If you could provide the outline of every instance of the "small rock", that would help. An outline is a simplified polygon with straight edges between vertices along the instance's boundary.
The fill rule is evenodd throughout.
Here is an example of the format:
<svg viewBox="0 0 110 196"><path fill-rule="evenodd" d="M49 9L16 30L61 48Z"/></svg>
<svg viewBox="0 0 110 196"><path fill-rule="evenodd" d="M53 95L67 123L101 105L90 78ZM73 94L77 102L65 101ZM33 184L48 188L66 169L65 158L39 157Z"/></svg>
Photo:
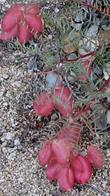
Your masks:
<svg viewBox="0 0 110 196"><path fill-rule="evenodd" d="M20 145L20 141L18 137L17 139L14 140L14 144L15 146L19 146Z"/></svg>
<svg viewBox="0 0 110 196"><path fill-rule="evenodd" d="M13 152L8 156L7 157L8 160L12 160L13 161L16 157L16 151Z"/></svg>
<svg viewBox="0 0 110 196"><path fill-rule="evenodd" d="M19 183L23 183L24 181L25 180L21 177L18 178Z"/></svg>
<svg viewBox="0 0 110 196"><path fill-rule="evenodd" d="M58 119L58 115L54 113L51 117L51 120L57 120Z"/></svg>
<svg viewBox="0 0 110 196"><path fill-rule="evenodd" d="M46 81L47 85L45 86L49 89L53 89L56 85L58 85L62 83L62 77L59 75L53 72L49 72L46 77Z"/></svg>
<svg viewBox="0 0 110 196"><path fill-rule="evenodd" d="M9 75L7 74L3 74L3 78L6 80L9 79Z"/></svg>
<svg viewBox="0 0 110 196"><path fill-rule="evenodd" d="M52 40L52 35L50 33L48 36L49 40Z"/></svg>
<svg viewBox="0 0 110 196"><path fill-rule="evenodd" d="M98 30L98 26L96 25L92 25L85 33L85 37L91 38L96 37Z"/></svg>
<svg viewBox="0 0 110 196"><path fill-rule="evenodd" d="M59 11L58 7L57 9L56 7L54 11L56 12L54 13L56 13L60 12Z"/></svg>
<svg viewBox="0 0 110 196"><path fill-rule="evenodd" d="M3 96L5 92L5 88L1 88L0 91L0 98L2 98L2 96Z"/></svg>
<svg viewBox="0 0 110 196"><path fill-rule="evenodd" d="M110 76L110 62L109 62L105 64L105 69L109 76Z"/></svg>
<svg viewBox="0 0 110 196"><path fill-rule="evenodd" d="M105 70L104 68L103 72L105 81L106 80L110 79L109 78L109 75Z"/></svg>
<svg viewBox="0 0 110 196"><path fill-rule="evenodd" d="M0 0L0 3L3 4L4 4L6 0Z"/></svg>
<svg viewBox="0 0 110 196"><path fill-rule="evenodd" d="M12 140L14 136L14 134L10 132L7 132L4 137L6 140Z"/></svg>
<svg viewBox="0 0 110 196"><path fill-rule="evenodd" d="M69 83L74 84L76 75L74 73L74 76L70 76L70 74L67 78L67 79Z"/></svg>
<svg viewBox="0 0 110 196"><path fill-rule="evenodd" d="M78 12L76 15L75 20L74 18L74 23L73 27L77 30L75 31L80 31L82 27L83 23L83 17L81 12Z"/></svg>
<svg viewBox="0 0 110 196"><path fill-rule="evenodd" d="M95 39L91 39L86 38L82 39L79 43L79 51L80 55L84 55L90 52L96 51L97 47L98 49L99 44L98 40Z"/></svg>
<svg viewBox="0 0 110 196"><path fill-rule="evenodd" d="M108 110L106 115L107 117L107 124L110 124L110 110Z"/></svg>

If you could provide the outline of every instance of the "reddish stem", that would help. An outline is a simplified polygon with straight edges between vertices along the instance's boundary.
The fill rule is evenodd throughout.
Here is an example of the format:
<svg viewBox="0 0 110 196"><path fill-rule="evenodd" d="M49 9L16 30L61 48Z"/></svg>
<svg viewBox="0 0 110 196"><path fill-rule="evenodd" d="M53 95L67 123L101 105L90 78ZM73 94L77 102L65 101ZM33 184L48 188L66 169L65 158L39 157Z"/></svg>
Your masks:
<svg viewBox="0 0 110 196"><path fill-rule="evenodd" d="M71 59L65 58L61 59L61 63L68 62L75 62L81 59L91 55L95 55L96 53L96 51L92 51L86 54L82 55L81 55L78 57Z"/></svg>
<svg viewBox="0 0 110 196"><path fill-rule="evenodd" d="M104 80L104 81L101 86L102 87L98 87L100 88L96 91L101 91L105 90L105 89L110 83L110 77L108 80Z"/></svg>

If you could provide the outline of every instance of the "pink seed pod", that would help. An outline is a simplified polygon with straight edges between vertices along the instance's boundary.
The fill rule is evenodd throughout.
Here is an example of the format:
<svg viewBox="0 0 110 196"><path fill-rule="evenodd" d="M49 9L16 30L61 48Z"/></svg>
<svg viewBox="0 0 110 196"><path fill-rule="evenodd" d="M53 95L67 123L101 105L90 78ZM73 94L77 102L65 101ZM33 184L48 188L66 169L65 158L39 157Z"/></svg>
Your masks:
<svg viewBox="0 0 110 196"><path fill-rule="evenodd" d="M92 175L92 168L89 162L86 158L87 157L84 157L80 155L76 156L78 157L73 157L73 159L71 163L71 166L74 172L75 180L76 182L80 184L84 184L88 182L90 179Z"/></svg>
<svg viewBox="0 0 110 196"><path fill-rule="evenodd" d="M61 190L67 191L71 191L72 187L73 187L75 182L74 181L74 177L72 169L68 167L62 167L62 169L61 169L57 178L58 178L58 183Z"/></svg>
<svg viewBox="0 0 110 196"><path fill-rule="evenodd" d="M104 163L104 155L101 151L101 150L96 147L97 146L91 145L89 146L88 147L87 154L87 158L88 160L94 168L99 169L101 169L103 167Z"/></svg>
<svg viewBox="0 0 110 196"><path fill-rule="evenodd" d="M17 35L19 43L21 44L29 42L29 41L32 36L31 32L30 32L26 23L24 22L22 23L20 23L18 29L18 37Z"/></svg>
<svg viewBox="0 0 110 196"><path fill-rule="evenodd" d="M36 15L40 14L40 8L38 4L34 3L27 3L29 4L25 4L25 14L32 15L36 16Z"/></svg>
<svg viewBox="0 0 110 196"><path fill-rule="evenodd" d="M43 31L43 21L41 17L42 16L35 16L31 15L27 14L29 15L26 14L24 17L27 24L33 33L34 34L39 33Z"/></svg>
<svg viewBox="0 0 110 196"><path fill-rule="evenodd" d="M40 151L39 150L38 158L40 165L44 166L48 164L51 159L52 155L51 141L50 143L49 141L45 143Z"/></svg>
<svg viewBox="0 0 110 196"><path fill-rule="evenodd" d="M12 6L10 7L12 8L9 8L2 20L2 25L1 26L3 31L6 32L10 32L15 26L15 25L19 24L18 23L21 19L21 10L23 9L23 5L21 4L16 4Z"/></svg>
<svg viewBox="0 0 110 196"><path fill-rule="evenodd" d="M55 106L55 108L63 115L61 116L67 117L71 112L72 114L72 105L74 101L71 96L71 92L70 92L69 88L63 86L59 86L54 89L53 98L53 102Z"/></svg>
<svg viewBox="0 0 110 196"><path fill-rule="evenodd" d="M61 169L62 169L62 165L60 164L55 161L51 163L50 163L47 168L46 171L47 178L51 181L53 180L57 180L58 175Z"/></svg>
<svg viewBox="0 0 110 196"><path fill-rule="evenodd" d="M18 30L17 24L14 28L13 28L8 32L2 32L0 35L0 40L6 41L14 38L15 37L16 37Z"/></svg>
<svg viewBox="0 0 110 196"><path fill-rule="evenodd" d="M68 162L70 157L70 149L68 143L66 142L62 139L54 139L52 143L52 150L56 158L56 161L61 164L64 164Z"/></svg>
<svg viewBox="0 0 110 196"><path fill-rule="evenodd" d="M51 98L47 92L43 92L41 95L37 96L33 104L33 108L36 114L43 117L44 116L49 116L51 114L54 107L53 103L52 102Z"/></svg>

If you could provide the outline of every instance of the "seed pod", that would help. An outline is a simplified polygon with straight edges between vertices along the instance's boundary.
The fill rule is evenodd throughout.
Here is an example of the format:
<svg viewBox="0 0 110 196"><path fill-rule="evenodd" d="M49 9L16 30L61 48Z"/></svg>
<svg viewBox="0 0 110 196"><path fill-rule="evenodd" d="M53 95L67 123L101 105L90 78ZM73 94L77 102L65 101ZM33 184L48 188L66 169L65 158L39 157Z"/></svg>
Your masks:
<svg viewBox="0 0 110 196"><path fill-rule="evenodd" d="M38 5L39 4L33 3L27 3L29 4L25 4L25 14L32 15L36 16L36 15L40 14L40 9Z"/></svg>
<svg viewBox="0 0 110 196"><path fill-rule="evenodd" d="M53 180L57 180L58 175L61 169L62 169L62 165L54 161L53 163L52 161L52 163L48 165L46 172L47 177L50 181Z"/></svg>
<svg viewBox="0 0 110 196"><path fill-rule="evenodd" d="M30 32L26 23L24 22L22 23L20 23L18 29L18 40L20 44L26 43L29 42L29 41L32 36L31 32Z"/></svg>
<svg viewBox="0 0 110 196"><path fill-rule="evenodd" d="M47 92L43 92L41 95L37 96L33 104L33 108L36 114L43 117L44 116L49 116L51 113L54 107L54 106L52 102L51 97L50 98Z"/></svg>
<svg viewBox="0 0 110 196"><path fill-rule="evenodd" d="M60 188L65 191L71 191L71 190L74 185L74 177L72 169L68 167L65 167L61 169L58 176L58 183Z"/></svg>
<svg viewBox="0 0 110 196"><path fill-rule="evenodd" d="M90 179L92 175L92 170L91 166L89 162L86 158L87 157L84 157L80 155L76 156L78 157L74 157L71 163L71 166L73 170L75 178L75 181L80 184L84 184L88 182Z"/></svg>
<svg viewBox="0 0 110 196"><path fill-rule="evenodd" d="M93 145L90 145L88 148L87 154L87 158L88 160L91 164L91 165L97 169L101 169L103 167L104 163L104 156L100 149L99 149Z"/></svg>
<svg viewBox="0 0 110 196"><path fill-rule="evenodd" d="M21 10L23 9L23 5L21 4L16 4L12 6L10 7L12 8L9 8L2 20L2 24L1 25L4 32L8 32L14 28L21 19Z"/></svg>
<svg viewBox="0 0 110 196"><path fill-rule="evenodd" d="M30 14L24 16L24 17L27 24L33 33L33 34L42 32L43 28L43 24L41 16L37 16L29 15Z"/></svg>
<svg viewBox="0 0 110 196"><path fill-rule="evenodd" d="M18 29L17 25L8 32L2 32L0 35L0 40L2 40L6 41L12 39L17 35Z"/></svg>
<svg viewBox="0 0 110 196"><path fill-rule="evenodd" d="M40 165L44 166L48 164L51 158L52 154L51 143L50 142L46 142L43 146L41 150L39 151L38 158Z"/></svg>
<svg viewBox="0 0 110 196"><path fill-rule="evenodd" d="M71 93L69 89L69 88L63 86L59 86L55 88L53 95L53 102L55 106L55 108L63 115L61 116L67 117L71 112L72 114L72 105L74 101L73 100L71 97Z"/></svg>

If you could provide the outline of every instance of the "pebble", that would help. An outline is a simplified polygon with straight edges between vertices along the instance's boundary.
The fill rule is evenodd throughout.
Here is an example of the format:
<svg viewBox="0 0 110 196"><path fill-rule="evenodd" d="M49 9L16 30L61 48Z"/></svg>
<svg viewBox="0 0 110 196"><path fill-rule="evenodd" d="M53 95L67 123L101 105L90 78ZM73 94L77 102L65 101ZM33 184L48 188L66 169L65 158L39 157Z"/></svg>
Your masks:
<svg viewBox="0 0 110 196"><path fill-rule="evenodd" d="M96 37L98 30L98 26L96 25L92 25L85 33L85 37L91 38Z"/></svg>
<svg viewBox="0 0 110 196"><path fill-rule="evenodd" d="M14 144L15 146L19 146L20 145L20 141L18 137L17 139L14 140Z"/></svg>
<svg viewBox="0 0 110 196"><path fill-rule="evenodd" d="M106 115L107 117L107 124L110 124L110 110L108 110Z"/></svg>
<svg viewBox="0 0 110 196"><path fill-rule="evenodd" d="M60 12L59 11L58 7L57 9L56 7L54 11L56 12L54 13L56 13Z"/></svg>
<svg viewBox="0 0 110 196"><path fill-rule="evenodd" d="M6 140L12 140L14 136L14 134L10 132L7 132L4 137Z"/></svg>
<svg viewBox="0 0 110 196"><path fill-rule="evenodd" d="M3 76L3 80L4 78L5 80L9 79L9 75L7 74L3 74L2 78Z"/></svg>
<svg viewBox="0 0 110 196"><path fill-rule="evenodd" d="M69 83L74 84L75 80L75 73L74 76L70 76L70 74L67 78L67 79Z"/></svg>
<svg viewBox="0 0 110 196"><path fill-rule="evenodd" d="M58 119L58 115L55 113L51 116L51 120L57 120Z"/></svg>
<svg viewBox="0 0 110 196"><path fill-rule="evenodd" d="M0 98L4 95L5 91L5 88L1 88L0 91Z"/></svg>
<svg viewBox="0 0 110 196"><path fill-rule="evenodd" d="M110 193L105 193L106 196L110 196Z"/></svg>
<svg viewBox="0 0 110 196"><path fill-rule="evenodd" d="M76 15L75 19L74 20L74 28L77 30L75 31L80 31L82 27L83 23L83 19L81 11L80 13L79 11Z"/></svg>
<svg viewBox="0 0 110 196"><path fill-rule="evenodd" d="M4 4L6 0L0 0L0 3L3 4Z"/></svg>
<svg viewBox="0 0 110 196"><path fill-rule="evenodd" d="M7 157L8 160L12 160L13 161L16 157L16 151L13 152L9 155Z"/></svg>
<svg viewBox="0 0 110 196"><path fill-rule="evenodd" d="M98 40L94 39L89 39L86 38L82 39L79 43L79 53L82 55L84 55L88 53L89 52L95 51L99 45L99 44Z"/></svg>
<svg viewBox="0 0 110 196"><path fill-rule="evenodd" d="M52 40L52 35L50 33L48 36L49 40Z"/></svg>
<svg viewBox="0 0 110 196"><path fill-rule="evenodd" d="M105 69L109 76L110 76L110 62L109 62L105 64Z"/></svg>
<svg viewBox="0 0 110 196"><path fill-rule="evenodd" d="M46 81L47 85L45 86L49 89L53 89L56 85L58 85L62 83L62 77L59 75L53 72L49 72L46 77Z"/></svg>
<svg viewBox="0 0 110 196"><path fill-rule="evenodd" d="M109 79L109 75L108 72L105 71L105 69L103 69L104 79L107 80Z"/></svg>

